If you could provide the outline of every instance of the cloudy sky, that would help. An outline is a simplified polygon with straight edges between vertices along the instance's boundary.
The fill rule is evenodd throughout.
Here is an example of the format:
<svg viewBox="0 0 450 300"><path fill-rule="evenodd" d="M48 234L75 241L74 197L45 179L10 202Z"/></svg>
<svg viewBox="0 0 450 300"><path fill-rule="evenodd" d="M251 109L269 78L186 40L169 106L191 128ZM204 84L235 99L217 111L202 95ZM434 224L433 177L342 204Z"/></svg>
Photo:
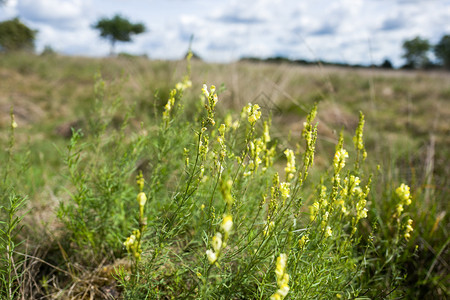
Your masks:
<svg viewBox="0 0 450 300"><path fill-rule="evenodd" d="M118 43L117 50L137 54L146 54L153 59L179 59L186 53L191 35L194 35L193 50L207 61L228 62L244 56L268 57L273 56L284 56L294 59L320 59L337 62L366 64L381 63L386 57L398 66L403 64L401 43L418 35L436 44L443 34L450 34L450 0L208 0L17 0L7 0L7 4L0 8L0 21L18 16L28 26L39 31L36 46L38 52L48 45L58 52L69 55L100 56L109 54L109 43L99 38L99 33L91 27L100 17L110 17L118 13L134 22L143 22L149 30L145 33L134 37L133 43Z"/></svg>

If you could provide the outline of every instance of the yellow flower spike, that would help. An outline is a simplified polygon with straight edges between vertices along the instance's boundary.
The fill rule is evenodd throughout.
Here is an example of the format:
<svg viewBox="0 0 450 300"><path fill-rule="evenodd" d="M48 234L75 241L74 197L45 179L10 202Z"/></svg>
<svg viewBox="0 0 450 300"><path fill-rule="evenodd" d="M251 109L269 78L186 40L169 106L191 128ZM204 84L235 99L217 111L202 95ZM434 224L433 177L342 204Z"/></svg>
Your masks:
<svg viewBox="0 0 450 300"><path fill-rule="evenodd" d="M356 150L362 150L364 149L363 136L363 130L365 121L364 120L364 116L361 111L360 114L358 126L356 130L355 135L353 138L354 145Z"/></svg>
<svg viewBox="0 0 450 300"><path fill-rule="evenodd" d="M406 227L405 226L405 231L404 236L406 240L409 240L410 236L410 232L412 232L414 230L412 226L413 221L412 219L408 219Z"/></svg>
<svg viewBox="0 0 450 300"><path fill-rule="evenodd" d="M268 144L271 140L269 132L269 126L267 122L268 121L264 121L263 126L264 127L263 134L263 139L264 143Z"/></svg>
<svg viewBox="0 0 450 300"><path fill-rule="evenodd" d="M288 284L289 280L289 276L285 271L286 266L287 262L287 255L283 253L282 252L277 259L276 265L276 269L275 271L277 280L277 284L279 288L270 298L271 299L284 299L287 295L289 291L289 287Z"/></svg>
<svg viewBox="0 0 450 300"><path fill-rule="evenodd" d="M280 185L280 192L282 197L284 201L288 198L290 197L290 183L286 182L282 182Z"/></svg>
<svg viewBox="0 0 450 300"><path fill-rule="evenodd" d="M283 152L286 156L287 160L287 164L285 169L286 175L286 180L289 181L294 177L294 173L296 172L295 161L295 156L293 150L287 149Z"/></svg>
<svg viewBox="0 0 450 300"><path fill-rule="evenodd" d="M281 253L277 259L276 267L276 271L275 272L278 277L283 276L287 261L287 255L283 253L282 254Z"/></svg>
<svg viewBox="0 0 450 300"><path fill-rule="evenodd" d="M349 157L348 153L345 149L341 149L335 152L334 163L335 172L337 173L344 168L345 164L345 159Z"/></svg>

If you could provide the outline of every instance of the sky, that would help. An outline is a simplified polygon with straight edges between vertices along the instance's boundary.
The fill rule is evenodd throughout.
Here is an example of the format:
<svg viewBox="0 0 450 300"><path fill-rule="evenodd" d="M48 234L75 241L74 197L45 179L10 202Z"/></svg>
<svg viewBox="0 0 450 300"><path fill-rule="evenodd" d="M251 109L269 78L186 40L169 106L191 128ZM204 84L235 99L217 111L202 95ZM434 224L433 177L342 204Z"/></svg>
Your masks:
<svg viewBox="0 0 450 300"><path fill-rule="evenodd" d="M119 14L133 22L143 23L147 29L145 33L134 36L132 43L117 43L115 52L125 52L137 55L146 55L152 59L181 59L187 51L190 39L193 34L192 50L207 62L229 62L244 57L266 57L283 56L291 59L322 60L344 63L368 65L372 63L379 64L388 59L396 66L400 66L405 62L402 58L402 42L417 36L428 39L434 45L445 34L450 34L450 0L167 0L7 0L6 4L0 7L0 21L17 17L30 28L38 30L36 41L36 51L40 52L48 45L60 54L83 56L105 56L109 54L110 46L108 41L100 38L99 32L91 27L101 18Z"/></svg>

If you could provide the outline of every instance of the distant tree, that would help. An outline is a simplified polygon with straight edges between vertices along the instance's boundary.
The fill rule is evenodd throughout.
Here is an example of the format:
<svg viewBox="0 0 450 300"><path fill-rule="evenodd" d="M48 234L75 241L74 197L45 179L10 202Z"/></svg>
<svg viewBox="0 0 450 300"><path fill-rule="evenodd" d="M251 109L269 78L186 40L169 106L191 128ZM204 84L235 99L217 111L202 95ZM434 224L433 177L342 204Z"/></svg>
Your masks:
<svg viewBox="0 0 450 300"><path fill-rule="evenodd" d="M37 31L29 28L21 22L18 18L13 18L15 19L5 21L0 23L0 50L5 52L18 51L16 50L34 51L34 42Z"/></svg>
<svg viewBox="0 0 450 300"><path fill-rule="evenodd" d="M392 69L393 67L393 66L390 60L389 59L385 59L381 65L380 66L381 68L388 69Z"/></svg>
<svg viewBox="0 0 450 300"><path fill-rule="evenodd" d="M428 40L418 37L413 38L415 39L404 41L402 46L404 51L403 59L404 57L407 61L406 66L412 68L423 68L427 66L430 61L428 57L428 53L431 48L431 46Z"/></svg>
<svg viewBox="0 0 450 300"><path fill-rule="evenodd" d="M434 46L434 51L435 55L438 59L446 68L450 69L450 35L444 35L438 44Z"/></svg>
<svg viewBox="0 0 450 300"><path fill-rule="evenodd" d="M113 54L114 52L115 45L117 41L127 42L131 42L131 35L135 34L139 34L145 32L146 30L145 26L141 23L136 23L134 24L119 15L115 15L112 19L104 18L100 19L97 23L93 25L94 28L100 30L100 36L104 38L109 40L111 45L111 49L110 53Z"/></svg>
<svg viewBox="0 0 450 300"><path fill-rule="evenodd" d="M56 53L54 49L49 45L46 45L41 53L41 56L51 56L56 55Z"/></svg>

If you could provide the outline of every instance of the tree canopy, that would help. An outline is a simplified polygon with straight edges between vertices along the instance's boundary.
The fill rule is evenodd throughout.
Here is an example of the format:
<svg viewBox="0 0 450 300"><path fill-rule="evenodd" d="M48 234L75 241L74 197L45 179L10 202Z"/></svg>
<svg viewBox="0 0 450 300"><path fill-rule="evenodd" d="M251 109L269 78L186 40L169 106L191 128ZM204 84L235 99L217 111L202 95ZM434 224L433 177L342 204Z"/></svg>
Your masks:
<svg viewBox="0 0 450 300"><path fill-rule="evenodd" d="M0 23L0 50L7 52L15 51L19 50L32 51L34 50L34 42L37 31L29 28L21 22L18 18L13 18L15 19L5 21Z"/></svg>
<svg viewBox="0 0 450 300"><path fill-rule="evenodd" d="M100 36L110 41L111 47L111 54L113 54L115 45L117 41L130 42L132 34L138 34L142 33L146 31L144 24L140 23L132 23L127 19L119 15L115 15L112 19L104 18L100 19L97 23L93 25L94 28L100 30Z"/></svg>
<svg viewBox="0 0 450 300"><path fill-rule="evenodd" d="M446 68L450 69L450 35L444 35L439 42L439 43L434 46L434 52L437 59L441 61L441 62Z"/></svg>
<svg viewBox="0 0 450 300"><path fill-rule="evenodd" d="M428 65L430 61L428 57L428 53L431 48L430 42L426 39L423 39L419 37L415 37L414 39L404 41L402 46L404 51L403 59L404 57L407 62L407 66L413 68L422 68Z"/></svg>

